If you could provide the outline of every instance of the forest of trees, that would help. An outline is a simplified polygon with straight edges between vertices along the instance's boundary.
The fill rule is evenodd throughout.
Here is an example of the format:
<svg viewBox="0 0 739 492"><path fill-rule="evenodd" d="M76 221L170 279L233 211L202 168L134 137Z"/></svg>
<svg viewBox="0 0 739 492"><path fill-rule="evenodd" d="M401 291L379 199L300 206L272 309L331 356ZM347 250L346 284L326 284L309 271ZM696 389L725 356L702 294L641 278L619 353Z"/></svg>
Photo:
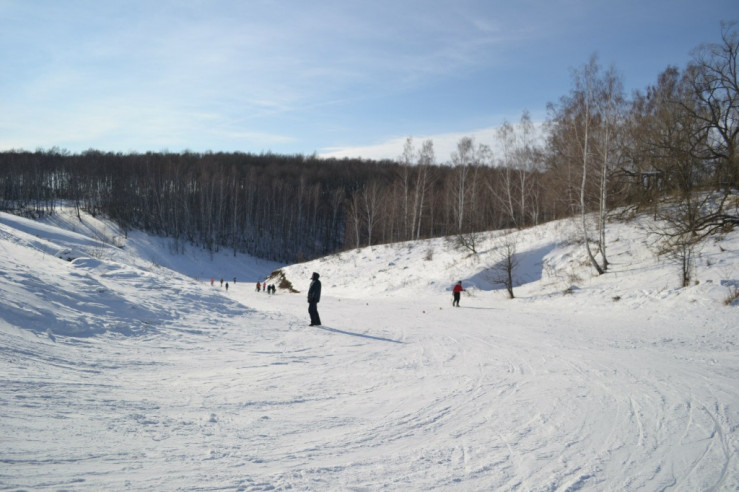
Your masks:
<svg viewBox="0 0 739 492"><path fill-rule="evenodd" d="M228 249L282 262L300 261L359 246L451 235L473 252L479 231L524 227L559 218L580 215L589 259L600 273L608 268L605 229L608 211L623 205L654 208L667 197L680 206L671 231L677 244L737 223L739 88L737 77L738 34L735 24L723 24L720 42L697 47L687 68L667 67L652 86L627 96L616 68L603 69L595 56L574 72L571 92L549 106L546 124L537 127L525 111L518 122L504 122L494 135L495 149L463 137L447 161L435 155L433 141L414 142L410 137L397 161L319 159L315 156L233 153L114 153L91 150L76 155L59 149L0 152L0 210L36 216L53 212L62 201L92 213L107 215L125 231L140 229L171 238L176 249L189 242L215 251ZM706 207L706 190L713 191L711 207ZM585 219L595 212L597 225Z"/></svg>

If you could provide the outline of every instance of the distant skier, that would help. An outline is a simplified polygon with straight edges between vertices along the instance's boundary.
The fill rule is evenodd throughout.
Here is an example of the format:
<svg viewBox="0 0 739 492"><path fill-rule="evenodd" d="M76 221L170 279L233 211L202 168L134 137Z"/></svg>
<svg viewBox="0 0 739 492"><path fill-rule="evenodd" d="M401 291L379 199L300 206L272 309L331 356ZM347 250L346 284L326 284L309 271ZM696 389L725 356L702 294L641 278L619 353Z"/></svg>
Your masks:
<svg viewBox="0 0 739 492"><path fill-rule="evenodd" d="M226 281L225 286L226 291L228 291L229 287L229 283L227 282Z"/></svg>
<svg viewBox="0 0 739 492"><path fill-rule="evenodd" d="M308 311L311 319L310 326L321 326L321 321L317 309L317 305L320 300L321 294L321 284L318 273L314 272L312 275L312 280L308 292L307 300L309 305Z"/></svg>
<svg viewBox="0 0 739 492"><path fill-rule="evenodd" d="M464 290L462 286L462 283L463 282L459 281L454 285L453 290L453 306L459 307L459 303L461 294Z"/></svg>
<svg viewBox="0 0 739 492"><path fill-rule="evenodd" d="M260 292L261 286L260 282L257 282L256 285L256 291L259 292Z"/></svg>

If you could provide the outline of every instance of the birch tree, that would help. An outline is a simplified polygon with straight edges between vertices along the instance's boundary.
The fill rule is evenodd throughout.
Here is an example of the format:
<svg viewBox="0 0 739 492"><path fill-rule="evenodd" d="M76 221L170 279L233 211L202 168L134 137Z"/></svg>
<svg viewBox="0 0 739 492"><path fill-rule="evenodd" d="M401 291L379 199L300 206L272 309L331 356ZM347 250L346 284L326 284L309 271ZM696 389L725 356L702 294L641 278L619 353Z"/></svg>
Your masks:
<svg viewBox="0 0 739 492"><path fill-rule="evenodd" d="M501 157L500 166L502 170L503 189L500 191L504 194L498 197L510 220L511 224L515 227L519 226L516 216L516 207L514 204L514 165L516 142L515 130L512 124L507 121L505 121L497 130L496 135L499 146L501 150Z"/></svg>
<svg viewBox="0 0 739 492"><path fill-rule="evenodd" d="M429 139L423 142L423 144L418 156L417 169L417 176L415 185L412 222L413 229L415 232L415 239L419 239L421 235L421 228L425 201L431 179L429 175L431 167L435 164L435 157L433 145L433 141Z"/></svg>
<svg viewBox="0 0 739 492"><path fill-rule="evenodd" d="M453 202L456 224L457 233L462 234L465 223L465 217L469 183L468 178L474 155L474 142L472 138L468 137L462 137L457 145L457 150L452 154L451 159L454 166L454 181L452 185Z"/></svg>
<svg viewBox="0 0 739 492"><path fill-rule="evenodd" d="M596 101L599 82L598 78L599 70L596 57L592 56L587 64L579 70L573 72L573 88L568 96L561 97L559 106L551 106L554 114L550 127L553 134L549 141L554 155L559 158L579 163L580 175L579 198L579 210L583 239L588 260L600 275L605 271L596 259L592 248L587 219L589 210L589 193L596 188L590 182L594 164L594 141L598 119ZM571 168L566 164L565 168Z"/></svg>
<svg viewBox="0 0 739 492"><path fill-rule="evenodd" d="M624 110L623 83L613 66L597 81L598 87L598 92L596 96L596 104L598 116L598 137L595 142L597 156L600 161L598 225L599 243L599 250L601 257L603 270L608 269L608 263L606 251L606 227L608 207L608 189L609 179L612 169L616 168L620 161L617 134L622 126L622 118Z"/></svg>
<svg viewBox="0 0 739 492"><path fill-rule="evenodd" d="M588 170L591 159L591 134L594 116L594 101L599 68L596 62L597 57L593 56L581 72L575 75L576 92L576 100L579 100L581 105L580 122L575 122L575 128L581 131L579 140L581 148L582 170L582 182L580 192L580 209L583 237L587 254L591 264L599 274L603 274L604 270L597 261L592 251L588 234L587 215L586 192L588 181Z"/></svg>

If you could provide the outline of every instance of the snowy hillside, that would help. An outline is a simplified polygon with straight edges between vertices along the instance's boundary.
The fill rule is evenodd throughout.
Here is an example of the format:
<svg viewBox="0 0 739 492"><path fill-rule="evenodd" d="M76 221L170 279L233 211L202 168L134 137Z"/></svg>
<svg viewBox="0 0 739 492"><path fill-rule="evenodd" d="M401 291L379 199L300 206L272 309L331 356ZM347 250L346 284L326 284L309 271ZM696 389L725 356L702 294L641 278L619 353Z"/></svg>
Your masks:
<svg viewBox="0 0 739 492"><path fill-rule="evenodd" d="M581 225L571 220L558 221L520 232L487 234L477 247L477 255L457 246L454 240L442 239L377 246L348 252L284 268L283 272L288 281L299 284L315 270L323 275L331 290L342 296L357 298L384 296L425 296L431 293L444 300L443 292L450 292L454 280L462 280L469 296L489 300L492 304L501 302L508 296L499 280L504 245L511 237L516 245L517 265L514 272L514 293L520 302L541 302L552 297L561 310L585 308L587 304L613 304L615 298L624 302L614 308L618 311L634 309L652 301L658 301L662 309L674 303L680 305L686 301L719 306L739 285L739 233L718 237L701 246L696 272L696 285L680 289L680 266L673 260L658 255L658 238L652 232L652 221L646 218L611 224L608 230L609 273L600 277L588 263L581 240ZM577 300L563 299L561 293L571 288L577 291Z"/></svg>
<svg viewBox="0 0 739 492"><path fill-rule="evenodd" d="M210 253L135 232L124 237L107 222L66 212L38 222L0 213L0 406L0 488L38 490L376 490L738 490L739 481L739 305L725 303L739 290L739 232L735 231L702 245L693 286L680 288L678 266L655 254L647 219L612 224L609 231L610 272L596 277L586 265L575 224L566 220L515 233L518 258L513 301L498 284L501 244L512 236L489 234L472 255L444 239L366 248L280 269L297 293L257 294L254 284L281 266L225 251ZM306 292L312 271L320 272L324 292L319 307L324 326L308 327ZM452 308L450 288L459 279L465 287L460 308Z"/></svg>

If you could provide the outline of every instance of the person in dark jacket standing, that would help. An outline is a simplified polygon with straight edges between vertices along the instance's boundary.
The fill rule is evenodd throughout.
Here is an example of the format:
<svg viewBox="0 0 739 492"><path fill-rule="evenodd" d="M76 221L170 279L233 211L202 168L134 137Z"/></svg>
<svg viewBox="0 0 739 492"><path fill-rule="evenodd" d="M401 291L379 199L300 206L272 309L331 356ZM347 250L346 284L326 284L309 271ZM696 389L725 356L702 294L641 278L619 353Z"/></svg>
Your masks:
<svg viewBox="0 0 739 492"><path fill-rule="evenodd" d="M320 300L321 294L321 284L318 273L314 272L312 275L312 280L308 292L307 298L309 306L308 311L311 319L310 326L321 326L321 321L317 309L317 305Z"/></svg>

